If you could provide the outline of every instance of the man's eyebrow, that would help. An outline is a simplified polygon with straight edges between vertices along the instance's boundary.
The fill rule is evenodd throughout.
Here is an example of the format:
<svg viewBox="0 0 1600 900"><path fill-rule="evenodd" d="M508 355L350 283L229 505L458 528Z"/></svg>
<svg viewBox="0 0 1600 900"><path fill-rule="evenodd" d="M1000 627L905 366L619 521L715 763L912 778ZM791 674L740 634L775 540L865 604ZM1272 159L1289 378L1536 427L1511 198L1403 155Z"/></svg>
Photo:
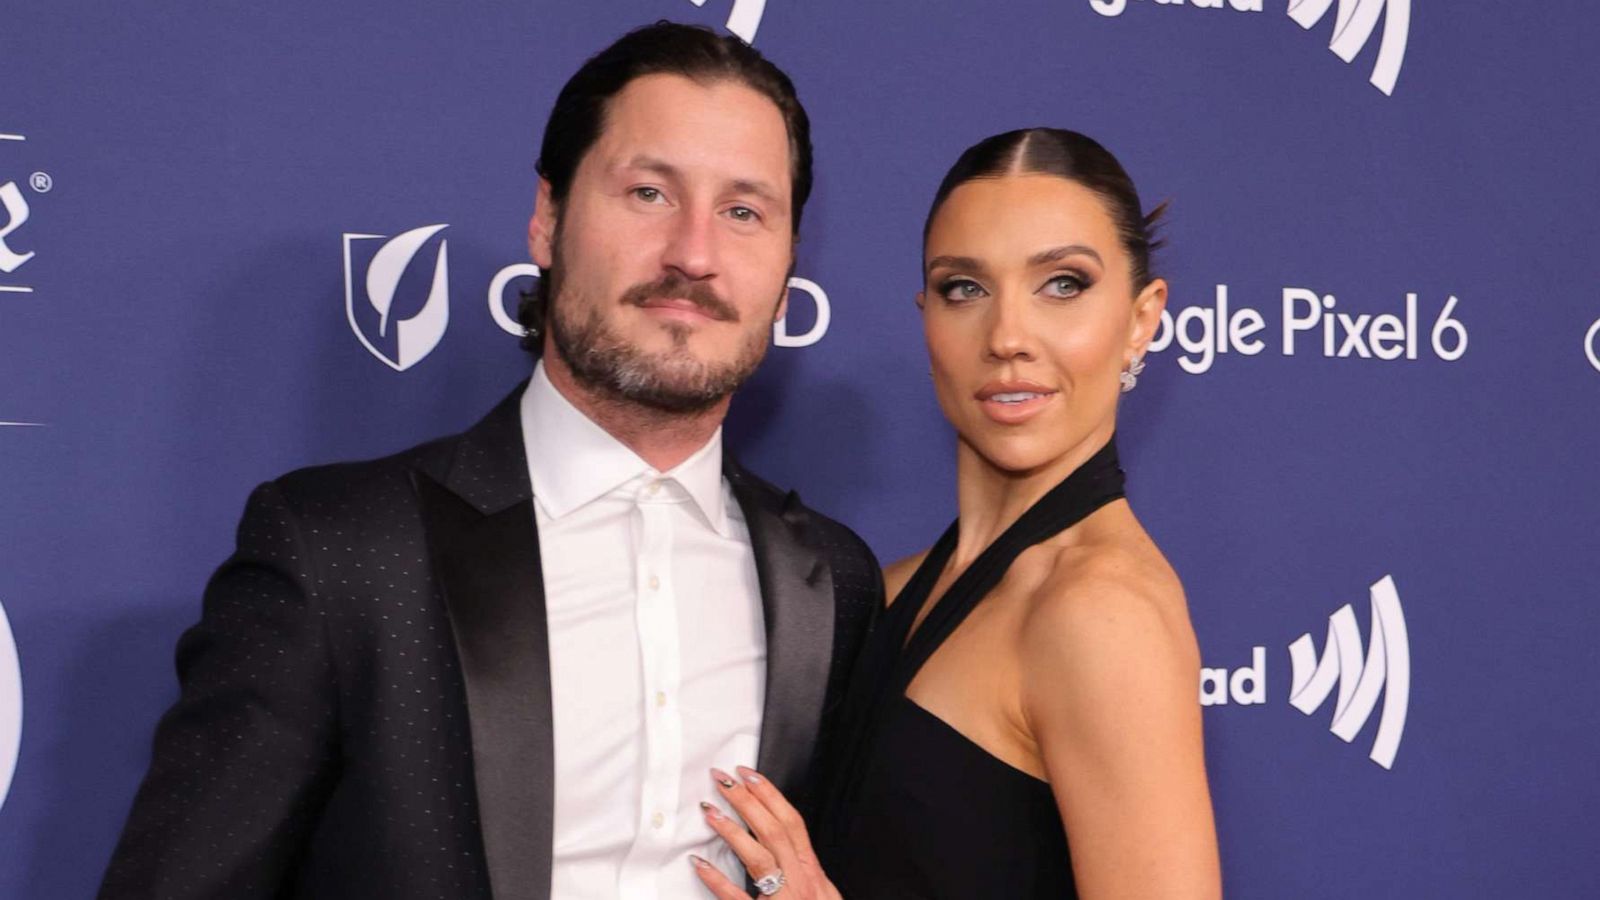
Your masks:
<svg viewBox="0 0 1600 900"><path fill-rule="evenodd" d="M1052 263L1073 255L1086 255L1092 258L1097 264L1104 266L1104 262L1095 250L1085 245L1076 244L1057 247L1037 253L1030 257L1028 263L1030 267L1037 267Z"/></svg>
<svg viewBox="0 0 1600 900"><path fill-rule="evenodd" d="M673 165L655 157L640 155L632 158L625 162L620 168L629 169L637 169L654 173L669 178L674 178L680 174L678 169Z"/></svg>
<svg viewBox="0 0 1600 900"><path fill-rule="evenodd" d="M735 194L749 194L754 195L774 204L780 204L784 202L780 194L772 187L764 181L745 179L735 179L729 186Z"/></svg>
<svg viewBox="0 0 1600 900"><path fill-rule="evenodd" d="M732 193L753 195L775 204L784 203L781 193L764 180L744 178L737 178L728 183L728 188ZM646 155L637 155L625 162L620 168L646 171L668 179L675 179L681 176L681 170L672 164L658 158Z"/></svg>
<svg viewBox="0 0 1600 900"><path fill-rule="evenodd" d="M926 264L926 270L930 272L938 268L966 269L982 272L987 268L982 261L973 257L945 255L930 258Z"/></svg>

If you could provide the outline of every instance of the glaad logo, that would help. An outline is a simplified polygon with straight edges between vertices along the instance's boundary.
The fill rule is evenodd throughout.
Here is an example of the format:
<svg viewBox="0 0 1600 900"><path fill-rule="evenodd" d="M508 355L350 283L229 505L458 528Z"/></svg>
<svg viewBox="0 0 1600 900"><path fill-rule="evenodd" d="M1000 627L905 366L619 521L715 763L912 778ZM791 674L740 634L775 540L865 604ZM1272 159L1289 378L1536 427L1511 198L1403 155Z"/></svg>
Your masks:
<svg viewBox="0 0 1600 900"><path fill-rule="evenodd" d="M23 700L20 668L15 644L4 607L0 604L0 806L4 806L19 755L22 724Z"/></svg>
<svg viewBox="0 0 1600 900"><path fill-rule="evenodd" d="M1340 0L1330 49L1346 63L1352 63L1369 40L1382 13L1385 23L1377 58L1370 82L1386 95L1392 95L1403 63L1408 43L1411 0ZM1318 24L1332 6L1333 0L1291 0L1288 11L1290 17L1308 31Z"/></svg>
<svg viewBox="0 0 1600 900"><path fill-rule="evenodd" d="M1307 715L1314 714L1338 683L1339 690L1330 730L1347 743L1353 740L1371 715L1381 690L1384 696L1384 707L1370 754L1371 760L1391 770L1400 743L1408 710L1410 677L1408 634L1399 596L1392 577L1387 576L1370 588L1371 638L1363 664L1361 637L1353 609L1348 603L1331 616L1321 659L1316 658L1312 637L1305 633L1289 646L1292 665L1291 705Z"/></svg>
<svg viewBox="0 0 1600 900"><path fill-rule="evenodd" d="M427 242L448 225L440 224L413 229L387 240L367 261L359 292L362 302L357 302L357 279L352 263L352 244L357 241L384 240L384 235L349 233L343 234L346 307L350 327L368 351L397 371L405 371L424 359L441 341L449 322L447 240L439 240L431 282L421 303L396 304L402 277ZM414 308L410 315L401 317L396 314Z"/></svg>
<svg viewBox="0 0 1600 900"><path fill-rule="evenodd" d="M752 45L764 14L766 0L733 0L732 9L726 22L725 29ZM704 7L706 0L689 0L698 7Z"/></svg>
<svg viewBox="0 0 1600 900"><path fill-rule="evenodd" d="M1353 62L1369 41L1381 15L1385 24L1371 83L1387 95L1393 95L1408 44L1411 0L1339 0L1330 49L1347 63ZM1289 0L1288 17L1308 31L1323 19L1335 0ZM1199 8L1222 9L1226 7L1239 12L1263 12L1262 0L1153 0L1158 6L1190 5ZM1102 16L1117 17L1126 11L1129 0L1089 0L1091 8Z"/></svg>
<svg viewBox="0 0 1600 900"><path fill-rule="evenodd" d="M1370 587L1372 635L1363 659L1362 637L1353 609L1348 603L1331 616L1322 654L1318 658L1310 633L1297 638L1289 647L1292 674L1289 703L1307 716L1315 714L1338 684L1330 731L1346 742L1352 742L1370 718L1382 692L1383 708L1369 757L1384 769L1392 769L1401 740L1408 711L1410 679L1409 637L1402 607L1392 576L1386 576ZM1237 705L1256 705L1266 703L1267 660L1265 646L1253 647L1251 664L1230 672L1225 668L1201 668L1200 698L1201 706Z"/></svg>
<svg viewBox="0 0 1600 900"><path fill-rule="evenodd" d="M1584 344L1585 353L1590 363L1596 370L1600 372L1600 346L1597 346L1597 338L1600 338L1600 320L1596 320L1589 329L1585 337Z"/></svg>
<svg viewBox="0 0 1600 900"><path fill-rule="evenodd" d="M1118 17L1126 10L1129 0L1089 0L1090 6L1099 14L1109 17ZM1246 12L1262 12L1262 0L1226 0L1226 5L1235 11ZM1224 8L1224 0L1188 0L1189 5L1199 8ZM1158 5L1184 5L1185 0L1154 0Z"/></svg>

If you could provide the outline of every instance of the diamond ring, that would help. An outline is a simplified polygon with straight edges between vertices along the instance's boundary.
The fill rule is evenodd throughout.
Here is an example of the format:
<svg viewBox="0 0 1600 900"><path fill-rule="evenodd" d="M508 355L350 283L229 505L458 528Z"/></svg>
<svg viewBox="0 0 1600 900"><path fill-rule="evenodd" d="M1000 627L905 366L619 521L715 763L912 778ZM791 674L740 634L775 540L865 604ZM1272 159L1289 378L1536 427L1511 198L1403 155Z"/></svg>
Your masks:
<svg viewBox="0 0 1600 900"><path fill-rule="evenodd" d="M786 879L781 869L775 869L770 873L754 881L755 886L763 896L772 896L778 894L786 883Z"/></svg>

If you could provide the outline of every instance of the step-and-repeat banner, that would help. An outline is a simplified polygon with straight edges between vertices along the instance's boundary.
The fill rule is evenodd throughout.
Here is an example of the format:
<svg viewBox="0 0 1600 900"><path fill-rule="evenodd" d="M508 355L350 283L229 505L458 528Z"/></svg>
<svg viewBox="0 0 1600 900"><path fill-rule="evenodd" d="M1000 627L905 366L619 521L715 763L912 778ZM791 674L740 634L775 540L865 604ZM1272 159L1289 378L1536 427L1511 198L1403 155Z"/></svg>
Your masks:
<svg viewBox="0 0 1600 900"><path fill-rule="evenodd" d="M1600 706L1593 697L1600 632L1600 294L1595 285L1600 16L1588 0L1454 3L1437 0L586 0L580 2L386 0L160 3L149 0L9 0L0 11L0 897L82 898L96 885L146 763L154 720L175 695L171 654L255 484L302 464L379 455L468 425L528 371L508 314L533 275L524 250L536 148L554 94L585 57L631 27L666 16L739 33L792 73L815 124L818 170L789 308L763 370L737 401L728 432L747 464L856 528L886 561L927 546L953 515L953 440L931 397L917 309L920 224L938 180L961 149L987 134L1036 124L1094 135L1123 159L1148 201L1173 203L1158 266L1173 294L1147 373L1122 405L1121 442L1133 505L1183 577L1206 665L1198 684L1228 892L1234 898L1600 897L1594 811L1600 808Z"/></svg>

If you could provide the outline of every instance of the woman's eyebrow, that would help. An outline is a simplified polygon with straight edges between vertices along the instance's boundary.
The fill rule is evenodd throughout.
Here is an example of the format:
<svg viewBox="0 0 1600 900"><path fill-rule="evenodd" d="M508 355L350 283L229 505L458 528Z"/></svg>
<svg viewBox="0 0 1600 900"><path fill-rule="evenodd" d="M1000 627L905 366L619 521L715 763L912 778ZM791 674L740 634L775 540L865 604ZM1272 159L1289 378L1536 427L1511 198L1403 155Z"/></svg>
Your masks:
<svg viewBox="0 0 1600 900"><path fill-rule="evenodd" d="M932 258L927 261L926 270L931 271L938 268L948 268L974 270L979 272L986 271L986 267L982 261L974 257L944 255Z"/></svg>
<svg viewBox="0 0 1600 900"><path fill-rule="evenodd" d="M1029 259L1029 267L1036 267L1053 263L1072 255L1086 255L1093 259L1098 265L1104 266L1104 262L1095 250L1085 245L1077 244L1058 246L1035 254Z"/></svg>

